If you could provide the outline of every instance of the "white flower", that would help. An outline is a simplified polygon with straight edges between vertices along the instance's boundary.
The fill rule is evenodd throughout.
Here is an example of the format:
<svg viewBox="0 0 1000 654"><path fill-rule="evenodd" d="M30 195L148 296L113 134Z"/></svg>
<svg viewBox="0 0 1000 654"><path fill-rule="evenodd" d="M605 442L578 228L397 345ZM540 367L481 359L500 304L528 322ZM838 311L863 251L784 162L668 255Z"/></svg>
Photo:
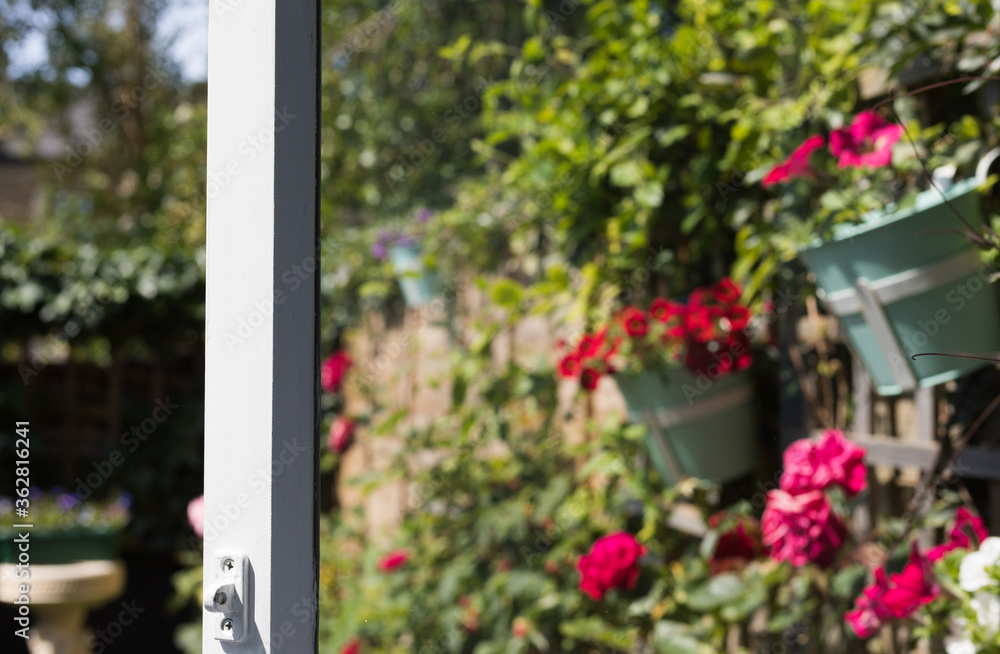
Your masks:
<svg viewBox="0 0 1000 654"><path fill-rule="evenodd" d="M976 648L970 639L946 638L945 645L946 654L976 654Z"/></svg>
<svg viewBox="0 0 1000 654"><path fill-rule="evenodd" d="M989 537L983 541L978 551L969 553L962 559L959 572L959 586L968 592L974 592L997 582L989 574L988 569L996 565L1000 559L1000 537Z"/></svg>
<svg viewBox="0 0 1000 654"><path fill-rule="evenodd" d="M992 639L1000 630L1000 598L994 592L988 591L977 591L970 602L971 607L975 610L977 617L977 621L981 626L985 627L987 638Z"/></svg>

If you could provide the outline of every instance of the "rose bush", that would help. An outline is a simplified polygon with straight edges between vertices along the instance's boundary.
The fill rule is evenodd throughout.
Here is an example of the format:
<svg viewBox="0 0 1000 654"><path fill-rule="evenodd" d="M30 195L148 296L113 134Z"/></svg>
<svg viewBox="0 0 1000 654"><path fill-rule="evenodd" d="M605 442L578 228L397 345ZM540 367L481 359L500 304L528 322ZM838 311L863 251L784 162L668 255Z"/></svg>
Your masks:
<svg viewBox="0 0 1000 654"><path fill-rule="evenodd" d="M761 612L767 617L748 642L765 650L791 639L823 642L835 636L862 646L886 625L943 624L942 606L958 579L956 558L967 553L959 543L936 563L912 544L908 529L892 530L900 545L878 532L857 541L846 528L851 505L864 497L863 451L838 432L829 431L815 439L791 444L785 462L787 486L768 492L761 514L747 500L720 506L716 486L690 479L667 489L634 465L643 428L608 426L594 442L575 445L546 433L485 420L471 407L461 410L455 456L425 471L417 481L395 550L378 555L364 546L365 536L326 521L323 542L339 543L325 551L323 566L323 638L371 651L407 651L417 643L460 651L501 652L516 648L564 652L661 650L687 652L726 652L727 633ZM507 401L550 397L552 380L515 366L516 391ZM978 544L979 520L963 507L946 533L949 544L970 528L968 543ZM700 535L670 527L666 518L677 509L698 510L706 531ZM454 435L438 427L413 437L401 460L432 443L447 444ZM818 471L814 485L801 486L805 466ZM941 579L945 564L954 566L955 582ZM527 412L524 424L545 425ZM535 411L549 412L546 403L531 404ZM857 562L878 562L872 573ZM971 597L963 606L975 616Z"/></svg>

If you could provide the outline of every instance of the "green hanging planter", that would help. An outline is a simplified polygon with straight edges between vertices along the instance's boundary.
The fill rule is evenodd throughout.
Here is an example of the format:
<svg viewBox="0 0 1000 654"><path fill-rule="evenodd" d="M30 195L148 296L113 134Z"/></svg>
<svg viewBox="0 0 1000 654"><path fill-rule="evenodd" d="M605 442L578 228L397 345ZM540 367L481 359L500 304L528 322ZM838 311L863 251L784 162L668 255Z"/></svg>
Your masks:
<svg viewBox="0 0 1000 654"><path fill-rule="evenodd" d="M683 368L660 371L646 371L636 374L615 374L614 378L626 402L631 419L647 423L647 445L654 464L667 483L676 483L684 476L692 476L718 482L726 482L748 474L756 468L759 458L752 382L747 372L737 372L713 381L705 375L697 376Z"/></svg>
<svg viewBox="0 0 1000 654"><path fill-rule="evenodd" d="M995 289L986 280L992 270L981 263L976 248L960 234L948 231L962 226L935 189L919 193L913 206L904 210L873 213L864 224L836 230L832 240L811 245L799 254L816 277L820 298L838 319L856 356L862 361L879 394L886 396L943 383L990 364L984 361L937 356L910 358L914 354L925 352L988 354L1000 350L1000 316ZM975 178L954 185L944 193L953 207L973 225L982 222Z"/></svg>
<svg viewBox="0 0 1000 654"><path fill-rule="evenodd" d="M425 268L420 248L414 244L396 244L389 247L389 258L395 272L399 277L399 284L407 305L412 308L428 305L439 293L441 289L440 280L436 273Z"/></svg>
<svg viewBox="0 0 1000 654"><path fill-rule="evenodd" d="M30 558L30 564L39 565L65 564L89 560L112 560L117 559L116 542L120 529L99 529L75 528L64 530L48 530L41 528L20 531L5 527L0 530L0 563L13 564L18 563L21 552L19 543L15 542L19 535L28 530L27 554Z"/></svg>

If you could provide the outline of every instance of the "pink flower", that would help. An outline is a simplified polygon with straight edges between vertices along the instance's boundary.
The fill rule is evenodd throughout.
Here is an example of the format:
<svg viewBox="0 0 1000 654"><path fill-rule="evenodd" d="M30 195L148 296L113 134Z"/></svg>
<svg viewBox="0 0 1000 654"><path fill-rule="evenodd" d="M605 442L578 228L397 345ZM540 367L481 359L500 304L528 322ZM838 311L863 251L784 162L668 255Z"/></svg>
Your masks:
<svg viewBox="0 0 1000 654"><path fill-rule="evenodd" d="M927 552L927 557L930 561L934 562L940 559L947 553L956 549L963 549L967 550L976 549L982 541L989 537L989 533L982 519L974 515L963 506L958 508L956 515L956 522L950 533L948 542L933 548ZM975 542L971 540L970 535L975 536Z"/></svg>
<svg viewBox="0 0 1000 654"><path fill-rule="evenodd" d="M830 150L838 159L838 167L873 168L883 167L891 164L892 146L899 141L903 133L903 126L887 123L873 111L865 111L858 114L849 127L835 130L830 134Z"/></svg>
<svg viewBox="0 0 1000 654"><path fill-rule="evenodd" d="M771 170L762 181L762 186L766 187L798 177L814 177L815 173L809 163L811 153L825 144L825 139L818 134L810 137L795 150L791 154L786 160Z"/></svg>
<svg viewBox="0 0 1000 654"><path fill-rule="evenodd" d="M191 500L187 507L187 515L189 523L192 529L199 538L204 538L204 495Z"/></svg>
<svg viewBox="0 0 1000 654"><path fill-rule="evenodd" d="M329 433L329 438L328 445L331 450L338 453L342 453L347 450L353 441L356 424L349 419L339 415L332 424Z"/></svg>
<svg viewBox="0 0 1000 654"><path fill-rule="evenodd" d="M378 564L379 569L384 572L390 572L404 565L409 559L408 551L400 549L401 550L394 550L383 557Z"/></svg>
<svg viewBox="0 0 1000 654"><path fill-rule="evenodd" d="M345 644L341 650L341 654L360 654L361 650L361 642L356 638Z"/></svg>
<svg viewBox="0 0 1000 654"><path fill-rule="evenodd" d="M341 383L345 374L353 364L353 362L345 350L338 350L325 360L321 367L321 385L324 391L331 393L335 393L339 391Z"/></svg>
<svg viewBox="0 0 1000 654"><path fill-rule="evenodd" d="M767 503L762 516L763 544L771 548L771 556L776 560L789 562L796 567L812 562L824 568L831 565L839 548L844 541L847 533L845 525L833 511L825 495L817 490L793 496L784 490L772 490L767 495Z"/></svg>
<svg viewBox="0 0 1000 654"><path fill-rule="evenodd" d="M865 488L867 481L867 470L864 462L865 450L846 439L840 430L829 429L825 431L818 441L803 439L791 444L784 452L784 471L780 480L780 487L793 495L818 490L823 490L831 486L841 486L850 498Z"/></svg>
<svg viewBox="0 0 1000 654"><path fill-rule="evenodd" d="M633 589L639 577L638 561L646 552L646 548L638 543L630 533L619 532L597 539L590 552L579 559L577 567L581 575L580 589L594 600L601 600L605 593L614 588Z"/></svg>
<svg viewBox="0 0 1000 654"><path fill-rule="evenodd" d="M884 567L876 570L874 583L864 589L855 604L855 609L846 613L845 618L860 638L869 638L877 632L883 624L892 620L908 618L922 606L929 603L938 596L940 590L935 578L930 560L921 554L915 541L911 545L910 560L901 572L892 575L887 578Z"/></svg>

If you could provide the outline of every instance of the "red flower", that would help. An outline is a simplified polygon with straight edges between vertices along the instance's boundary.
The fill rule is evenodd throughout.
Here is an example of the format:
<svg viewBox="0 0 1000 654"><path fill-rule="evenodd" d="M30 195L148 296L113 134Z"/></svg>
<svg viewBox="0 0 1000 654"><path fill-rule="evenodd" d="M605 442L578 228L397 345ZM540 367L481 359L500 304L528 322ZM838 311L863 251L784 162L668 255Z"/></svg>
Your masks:
<svg viewBox="0 0 1000 654"><path fill-rule="evenodd" d="M810 137L795 150L791 154L786 160L771 170L762 181L762 186L766 187L798 177L815 177L815 171L810 167L809 160L811 153L825 144L825 139L818 134Z"/></svg>
<svg viewBox="0 0 1000 654"><path fill-rule="evenodd" d="M931 602L940 592L933 571L930 560L919 552L916 542L912 542L910 560L901 572L887 577L884 567L876 570L874 583L865 588L856 600L855 609L846 613L845 618L860 638L870 638L888 621L910 617L920 607Z"/></svg>
<svg viewBox="0 0 1000 654"><path fill-rule="evenodd" d="M600 376L604 374L614 374L614 369L608 361L614 355L621 341L619 336L609 339L607 327L595 334L584 333L574 350L565 355L559 362L559 375L568 378L579 377L581 385L585 390L594 390L597 386Z"/></svg>
<svg viewBox="0 0 1000 654"><path fill-rule="evenodd" d="M962 549L969 550L978 548L979 544L988 537L989 533L982 519L974 515L963 506L958 508L956 515L956 522L950 533L948 542L933 548L927 552L927 558L932 562L939 560L947 553L956 549ZM970 534L976 538L975 542L970 538Z"/></svg>
<svg viewBox="0 0 1000 654"><path fill-rule="evenodd" d="M340 453L346 451L353 441L356 424L349 419L338 415L332 424L329 433L328 445L331 450Z"/></svg>
<svg viewBox="0 0 1000 654"><path fill-rule="evenodd" d="M731 514L726 511L721 511L709 517L708 526L713 529L718 529L721 524L729 528L720 534L714 551L710 559L710 564L713 575L723 571L739 567L749 561L763 555L766 551L761 542L761 532L759 523L753 518L746 516Z"/></svg>
<svg viewBox="0 0 1000 654"><path fill-rule="evenodd" d="M677 303L661 298L656 298L651 302L648 312L653 318L663 323L667 323L672 318L679 315L683 312L683 306Z"/></svg>
<svg viewBox="0 0 1000 654"><path fill-rule="evenodd" d="M622 322L628 335L634 338L645 336L649 330L648 323L645 314L640 310L635 307L630 306L624 312L622 316Z"/></svg>
<svg viewBox="0 0 1000 654"><path fill-rule="evenodd" d="M739 286L730 279L726 277L713 287L710 291L715 300L722 304L731 304L737 302L741 294L741 290Z"/></svg>
<svg viewBox="0 0 1000 654"><path fill-rule="evenodd" d="M561 376L568 378L573 378L580 374L582 366L578 356L574 353L571 353L562 358L559 363L559 372Z"/></svg>
<svg viewBox="0 0 1000 654"><path fill-rule="evenodd" d="M582 388L589 391L595 390L597 388L600 377L600 373L593 368L583 368L580 374L580 383Z"/></svg>
<svg viewBox="0 0 1000 654"><path fill-rule="evenodd" d="M599 538L594 544L589 554L581 556L577 566L581 576L579 589L595 600L601 600L605 593L614 588L633 589L639 577L638 559L646 553L646 548L638 543L632 535L624 532L620 532Z"/></svg>
<svg viewBox="0 0 1000 654"><path fill-rule="evenodd" d="M883 167L891 164L892 146L902 138L903 130L902 125L886 123L882 118L872 111L865 111L858 114L850 126L832 131L830 138L830 150L838 159L838 167L872 168Z"/></svg>
<svg viewBox="0 0 1000 654"><path fill-rule="evenodd" d="M409 559L409 555L406 550L399 549L389 553L386 555L379 561L378 566L381 571L386 572L392 571L404 565Z"/></svg>
<svg viewBox="0 0 1000 654"><path fill-rule="evenodd" d="M325 360L321 367L321 385L324 391L332 393L338 392L344 376L353 363L348 354L345 350L338 350Z"/></svg>
<svg viewBox="0 0 1000 654"><path fill-rule="evenodd" d="M716 338L716 326L708 308L704 306L690 306L684 317L684 326L688 333L688 337L698 342L706 343Z"/></svg>
<svg viewBox="0 0 1000 654"><path fill-rule="evenodd" d="M842 487L850 498L865 488L867 481L867 469L864 462L865 449L856 445L844 437L840 430L829 429L825 431L818 442L807 439L797 441L789 446L784 452L784 471L780 480L780 488L792 494L799 494L817 490L821 490L834 485Z"/></svg>
<svg viewBox="0 0 1000 654"><path fill-rule="evenodd" d="M748 308L740 305L735 305L727 313L726 317L729 322L730 327L730 331L741 331L749 325L751 314Z"/></svg>
<svg viewBox="0 0 1000 654"><path fill-rule="evenodd" d="M345 645L341 650L341 654L360 654L361 650L361 643L359 639L355 638Z"/></svg>
<svg viewBox="0 0 1000 654"><path fill-rule="evenodd" d="M586 334L582 337L577 349L577 353L581 358L586 357L599 357L601 350L606 344L608 330L606 328L595 334Z"/></svg>
<svg viewBox="0 0 1000 654"><path fill-rule="evenodd" d="M833 511L825 495L820 490L794 496L782 490L772 490L767 495L767 503L762 516L763 544L771 548L771 556L780 561L788 561L797 568L811 562L823 567L831 565L838 550L846 537L847 529L841 520Z"/></svg>
<svg viewBox="0 0 1000 654"><path fill-rule="evenodd" d="M516 638L524 638L529 634L530 628L530 624L524 617L518 617L514 619L512 626L512 635Z"/></svg>

